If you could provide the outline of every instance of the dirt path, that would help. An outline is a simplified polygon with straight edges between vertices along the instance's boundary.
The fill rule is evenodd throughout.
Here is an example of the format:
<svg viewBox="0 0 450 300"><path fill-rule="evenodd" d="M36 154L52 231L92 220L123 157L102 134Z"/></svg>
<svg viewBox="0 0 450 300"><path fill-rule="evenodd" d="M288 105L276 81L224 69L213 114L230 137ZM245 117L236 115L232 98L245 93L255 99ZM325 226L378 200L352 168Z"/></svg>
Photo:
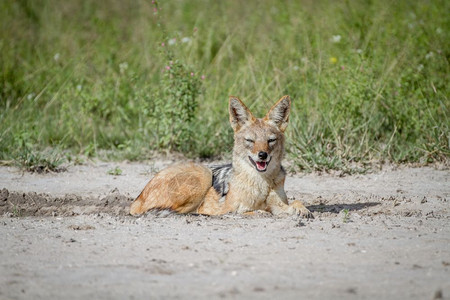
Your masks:
<svg viewBox="0 0 450 300"><path fill-rule="evenodd" d="M105 163L70 167L68 172L53 174L23 174L14 168L0 167L0 299L177 299L181 298L280 299L312 298L317 299L450 299L450 171L431 168L408 168L380 171L373 174L342 177L312 174L289 177L286 183L287 196L304 201L316 217L313 221L289 217L283 218L261 215L246 217L229 215L221 217L177 216L160 217L151 214L138 218L127 216L127 208L155 171L170 162L152 164ZM106 173L118 166L123 174L117 177Z"/></svg>

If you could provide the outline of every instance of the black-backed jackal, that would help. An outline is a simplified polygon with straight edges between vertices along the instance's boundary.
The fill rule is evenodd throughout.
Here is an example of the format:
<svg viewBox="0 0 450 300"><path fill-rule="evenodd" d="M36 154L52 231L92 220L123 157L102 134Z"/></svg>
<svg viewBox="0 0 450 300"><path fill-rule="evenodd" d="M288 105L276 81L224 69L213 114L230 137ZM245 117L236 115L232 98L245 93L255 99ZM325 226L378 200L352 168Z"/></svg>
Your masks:
<svg viewBox="0 0 450 300"><path fill-rule="evenodd" d="M233 160L231 164L216 166L210 168L194 163L183 163L173 165L161 171L150 180L136 200L132 204L129 212L133 215L138 215L153 209L162 210L169 210L179 213L196 213L210 215L219 215L232 212L241 213L263 210L276 214L296 214L308 217L312 216L308 209L299 201L294 201L289 205L284 188L284 184L286 173L281 164L284 153L284 132L288 124L291 102L289 95L282 97L269 111L264 118L255 118L242 101L232 95L229 100L229 108L230 122L234 132Z"/></svg>

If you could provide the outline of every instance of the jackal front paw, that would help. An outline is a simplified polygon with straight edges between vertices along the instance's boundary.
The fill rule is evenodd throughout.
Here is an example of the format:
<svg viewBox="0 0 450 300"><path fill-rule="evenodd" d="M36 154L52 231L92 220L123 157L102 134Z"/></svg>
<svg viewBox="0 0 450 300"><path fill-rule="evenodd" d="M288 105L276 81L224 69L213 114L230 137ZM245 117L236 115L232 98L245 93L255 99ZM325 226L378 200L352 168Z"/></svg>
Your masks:
<svg viewBox="0 0 450 300"><path fill-rule="evenodd" d="M312 213L305 207L301 201L295 200L297 201L293 201L289 206L292 213L300 216L305 218L309 218L313 219L314 217Z"/></svg>

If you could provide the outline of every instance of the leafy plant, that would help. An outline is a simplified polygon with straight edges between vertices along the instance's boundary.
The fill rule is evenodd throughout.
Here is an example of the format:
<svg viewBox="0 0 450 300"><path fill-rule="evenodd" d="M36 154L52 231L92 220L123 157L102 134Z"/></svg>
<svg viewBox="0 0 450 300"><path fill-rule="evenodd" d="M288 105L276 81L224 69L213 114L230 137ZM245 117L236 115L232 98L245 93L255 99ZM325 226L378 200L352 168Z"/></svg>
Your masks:
<svg viewBox="0 0 450 300"><path fill-rule="evenodd" d="M123 171L119 168L121 167L116 166L116 167L107 171L108 175L112 175L116 176L121 175Z"/></svg>
<svg viewBox="0 0 450 300"><path fill-rule="evenodd" d="M343 214L343 223L348 223L350 220L349 215L349 211L348 209L344 209L342 210Z"/></svg>
<svg viewBox="0 0 450 300"><path fill-rule="evenodd" d="M193 149L192 145L195 145L195 131L193 130L195 122L198 122L196 115L198 107L198 97L200 93L201 84L199 79L195 77L193 72L189 72L186 66L178 60L173 60L172 54L168 53L169 63L165 66L165 70L161 85L161 90L156 92L154 96L153 102L149 104L149 118L146 125L155 129L155 134L157 135L159 148L172 150L189 151Z"/></svg>

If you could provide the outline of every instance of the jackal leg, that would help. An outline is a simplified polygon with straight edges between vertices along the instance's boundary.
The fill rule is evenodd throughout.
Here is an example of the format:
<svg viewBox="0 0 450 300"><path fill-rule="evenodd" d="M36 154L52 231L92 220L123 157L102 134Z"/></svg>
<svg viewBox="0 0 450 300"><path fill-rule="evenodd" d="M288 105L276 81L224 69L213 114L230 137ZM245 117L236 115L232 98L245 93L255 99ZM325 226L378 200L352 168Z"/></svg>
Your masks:
<svg viewBox="0 0 450 300"><path fill-rule="evenodd" d="M211 187L206 194L203 201L197 210L197 213L207 215L220 215L225 213L224 208L223 202L221 202L221 198L214 188L215 187Z"/></svg>
<svg viewBox="0 0 450 300"><path fill-rule="evenodd" d="M303 217L309 218L313 218L313 214L304 206L302 202L297 200L288 205L287 197L285 193L283 185L281 185L270 192L268 197L266 201L267 205L267 210L271 212L272 214L277 215L286 214L295 215L299 215Z"/></svg>

